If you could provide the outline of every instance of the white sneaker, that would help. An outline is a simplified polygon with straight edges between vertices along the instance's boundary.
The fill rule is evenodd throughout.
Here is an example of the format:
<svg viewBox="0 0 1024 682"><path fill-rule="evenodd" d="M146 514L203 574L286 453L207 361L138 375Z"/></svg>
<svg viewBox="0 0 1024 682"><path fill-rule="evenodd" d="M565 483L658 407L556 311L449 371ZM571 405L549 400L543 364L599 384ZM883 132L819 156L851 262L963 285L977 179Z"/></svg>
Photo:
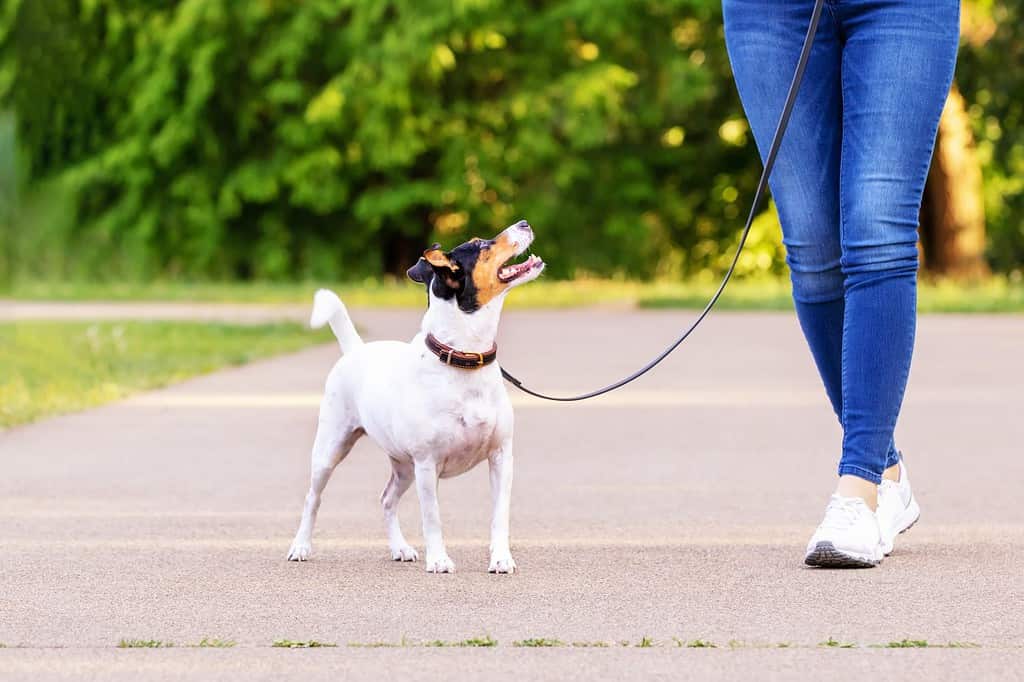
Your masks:
<svg viewBox="0 0 1024 682"><path fill-rule="evenodd" d="M874 567L880 563L883 557L881 535L876 515L860 497L844 497L833 493L826 509L824 518L809 542L805 559L806 565L842 568Z"/></svg>
<svg viewBox="0 0 1024 682"><path fill-rule="evenodd" d="M887 556L893 551L894 543L896 536L904 532L916 523L920 516L921 510L913 494L908 477L906 467L901 458L899 464L900 470L899 481L883 480L879 487L877 516L882 538L882 545L883 553Z"/></svg>

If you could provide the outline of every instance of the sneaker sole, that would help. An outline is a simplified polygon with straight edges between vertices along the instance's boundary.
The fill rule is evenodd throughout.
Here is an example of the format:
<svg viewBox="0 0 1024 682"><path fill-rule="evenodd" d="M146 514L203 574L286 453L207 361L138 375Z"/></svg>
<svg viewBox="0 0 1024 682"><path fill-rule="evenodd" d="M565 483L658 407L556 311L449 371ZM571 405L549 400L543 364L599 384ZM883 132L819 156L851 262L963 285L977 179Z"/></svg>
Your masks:
<svg viewBox="0 0 1024 682"><path fill-rule="evenodd" d="M880 561L849 554L836 549L832 542L823 541L817 543L814 549L805 556L805 565L816 567L839 568L872 568L878 565Z"/></svg>

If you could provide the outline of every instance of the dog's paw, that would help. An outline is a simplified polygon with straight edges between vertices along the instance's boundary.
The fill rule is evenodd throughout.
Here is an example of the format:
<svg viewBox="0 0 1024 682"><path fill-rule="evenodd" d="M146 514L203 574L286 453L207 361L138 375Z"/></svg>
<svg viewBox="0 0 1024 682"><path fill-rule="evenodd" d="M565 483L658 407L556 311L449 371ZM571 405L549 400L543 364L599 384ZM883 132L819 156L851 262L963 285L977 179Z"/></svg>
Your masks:
<svg viewBox="0 0 1024 682"><path fill-rule="evenodd" d="M414 562L418 560L418 552L412 547L408 545L403 545L403 546L391 548L391 556L394 561L409 562Z"/></svg>
<svg viewBox="0 0 1024 682"><path fill-rule="evenodd" d="M455 563L449 558L447 554L440 554L438 555L428 555L426 562L426 571L429 573L455 573Z"/></svg>
<svg viewBox="0 0 1024 682"><path fill-rule="evenodd" d="M492 552L488 571L491 573L504 574L513 574L517 569L516 564L509 551Z"/></svg>
<svg viewBox="0 0 1024 682"><path fill-rule="evenodd" d="M288 561L300 561L300 562L308 560L312 552L311 544L307 542L303 542L299 540L295 540L290 547L287 557Z"/></svg>

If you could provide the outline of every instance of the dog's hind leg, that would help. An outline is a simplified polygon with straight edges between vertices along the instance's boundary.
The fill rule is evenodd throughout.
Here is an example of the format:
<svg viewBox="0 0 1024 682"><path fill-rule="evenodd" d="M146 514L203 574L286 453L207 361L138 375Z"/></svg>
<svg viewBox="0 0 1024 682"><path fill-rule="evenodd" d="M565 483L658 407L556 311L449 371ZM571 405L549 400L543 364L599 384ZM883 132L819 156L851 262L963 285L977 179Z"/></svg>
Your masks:
<svg viewBox="0 0 1024 682"><path fill-rule="evenodd" d="M312 552L312 534L323 491L336 466L345 458L355 443L363 434L363 430L345 418L325 418L321 416L312 452L311 463L311 478L310 487L306 497L300 525L287 556L289 561L306 561Z"/></svg>
<svg viewBox="0 0 1024 682"><path fill-rule="evenodd" d="M402 462L391 458L392 473L381 495L381 501L388 538L388 542L392 559L396 561L415 561L419 558L417 551L408 544L400 528L397 510L400 499L415 479L413 462Z"/></svg>

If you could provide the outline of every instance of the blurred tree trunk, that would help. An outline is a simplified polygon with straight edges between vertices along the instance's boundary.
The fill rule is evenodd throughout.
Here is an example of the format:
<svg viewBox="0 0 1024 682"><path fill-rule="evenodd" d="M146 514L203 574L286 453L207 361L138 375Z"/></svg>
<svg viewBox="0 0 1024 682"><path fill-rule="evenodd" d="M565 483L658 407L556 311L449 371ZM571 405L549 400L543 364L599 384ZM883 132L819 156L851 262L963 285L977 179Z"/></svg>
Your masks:
<svg viewBox="0 0 1024 682"><path fill-rule="evenodd" d="M928 273L961 279L984 277L989 272L984 256L986 240L982 174L964 98L954 83L941 116L932 163L925 190L921 214L921 236L924 268ZM996 25L989 3L977 0L967 0L961 4L961 38L976 48L985 45L995 33Z"/></svg>
<svg viewBox="0 0 1024 682"><path fill-rule="evenodd" d="M976 154L974 140L964 100L955 85L949 95L941 117L931 169L927 181L921 215L921 234L925 270L932 274L961 279L979 278L989 273L984 257L985 243L985 221L981 165Z"/></svg>

